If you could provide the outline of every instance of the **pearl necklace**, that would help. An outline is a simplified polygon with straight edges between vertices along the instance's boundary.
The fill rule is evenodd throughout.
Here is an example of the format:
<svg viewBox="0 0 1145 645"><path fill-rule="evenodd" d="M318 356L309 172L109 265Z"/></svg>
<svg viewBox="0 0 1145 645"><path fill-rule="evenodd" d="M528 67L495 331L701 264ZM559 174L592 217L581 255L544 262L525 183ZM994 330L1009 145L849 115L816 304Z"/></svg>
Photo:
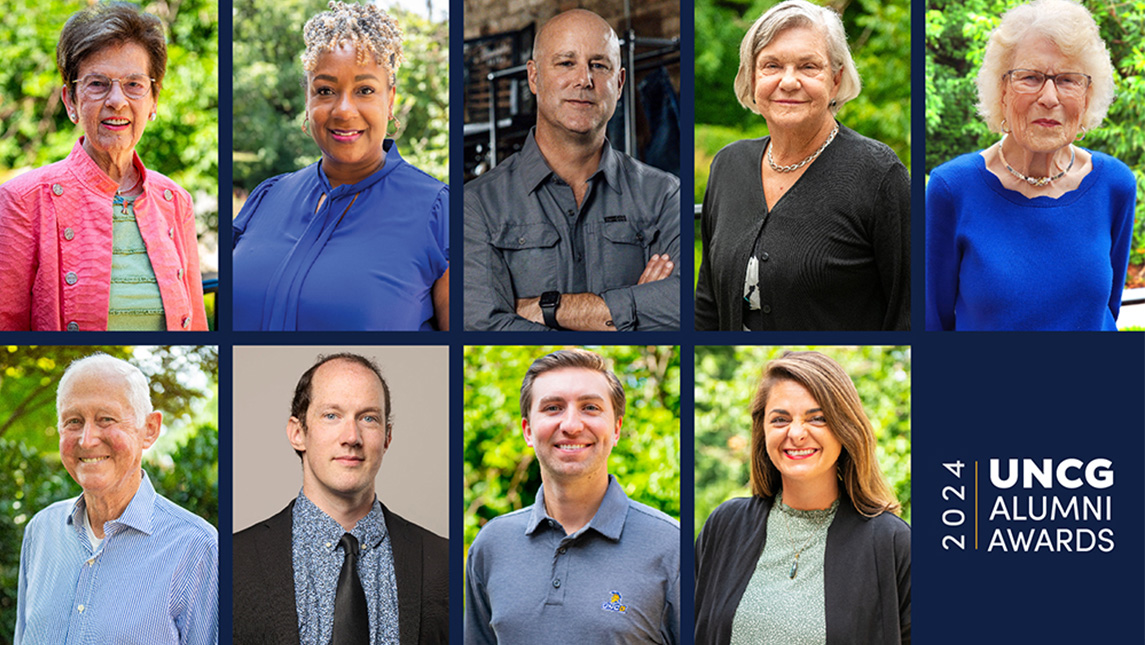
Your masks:
<svg viewBox="0 0 1145 645"><path fill-rule="evenodd" d="M1003 151L1003 143L1008 135L1004 135L1003 139L999 141L998 146L1000 159L1008 171L1017 178L1035 187L1043 187L1062 177L1071 169L1074 164L1076 156L1076 151L1071 144L1071 157L1069 163L1066 168L1051 177L1032 177L1024 175L1009 165L1004 156Z"/></svg>
<svg viewBox="0 0 1145 645"><path fill-rule="evenodd" d="M778 172L785 173L792 172L801 168L812 161L820 155L823 151L833 140L839 130L839 126L837 122L827 139L820 148L797 164L785 166L780 166L775 163L772 156L773 145L768 145L766 158L769 164L772 169Z"/></svg>

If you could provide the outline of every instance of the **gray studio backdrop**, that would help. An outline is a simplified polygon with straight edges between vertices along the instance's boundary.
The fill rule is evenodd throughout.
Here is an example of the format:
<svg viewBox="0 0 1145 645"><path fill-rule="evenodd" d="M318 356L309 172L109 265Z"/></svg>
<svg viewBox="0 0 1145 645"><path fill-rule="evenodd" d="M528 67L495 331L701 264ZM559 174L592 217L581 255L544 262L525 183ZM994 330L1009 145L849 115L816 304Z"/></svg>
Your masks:
<svg viewBox="0 0 1145 645"><path fill-rule="evenodd" d="M449 481L448 470L449 402L448 347L340 346L235 346L233 351L234 429L233 481L234 485L233 529L237 532L282 510L301 490L301 465L287 439L286 430L294 388L301 375L313 364L318 355L348 351L376 360L390 388L393 426L392 440L377 477L377 497L396 513L446 538L449 534Z"/></svg>

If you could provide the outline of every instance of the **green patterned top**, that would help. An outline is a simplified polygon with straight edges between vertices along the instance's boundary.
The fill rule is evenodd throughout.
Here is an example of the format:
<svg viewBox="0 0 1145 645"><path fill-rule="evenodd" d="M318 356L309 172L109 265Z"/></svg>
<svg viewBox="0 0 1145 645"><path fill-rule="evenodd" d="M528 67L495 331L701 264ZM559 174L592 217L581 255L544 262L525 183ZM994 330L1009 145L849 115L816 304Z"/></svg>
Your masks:
<svg viewBox="0 0 1145 645"><path fill-rule="evenodd" d="M731 645L824 645L826 640L824 577L824 563L827 532L838 507L838 499L828 509L806 511L793 509L782 503L782 493L778 493L767 520L765 545L733 619ZM792 578L793 564L801 547L797 567Z"/></svg>
<svg viewBox="0 0 1145 645"><path fill-rule="evenodd" d="M126 198L116 195L113 204L113 249L108 324L108 330L145 331L161 331L167 328L162 300L156 277L137 223L135 218L133 197Z"/></svg>

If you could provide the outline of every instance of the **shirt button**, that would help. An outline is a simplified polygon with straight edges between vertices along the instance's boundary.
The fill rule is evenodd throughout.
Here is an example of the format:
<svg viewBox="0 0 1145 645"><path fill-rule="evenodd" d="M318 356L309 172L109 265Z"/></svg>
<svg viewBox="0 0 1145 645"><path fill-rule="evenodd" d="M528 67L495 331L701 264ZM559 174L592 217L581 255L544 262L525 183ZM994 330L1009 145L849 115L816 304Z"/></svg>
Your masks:
<svg viewBox="0 0 1145 645"><path fill-rule="evenodd" d="M67 324L67 331L79 331L79 326L77 322L73 321L72 321Z"/></svg>
<svg viewBox="0 0 1145 645"><path fill-rule="evenodd" d="M567 548L565 547L561 547L558 549L558 553L563 555L564 554L567 552Z"/></svg>
<svg viewBox="0 0 1145 645"><path fill-rule="evenodd" d="M326 548L330 548L332 545L332 543L330 542L326 542L325 545Z"/></svg>
<svg viewBox="0 0 1145 645"><path fill-rule="evenodd" d="M169 189L165 189L163 195L166 201L172 201L173 197L173 192Z"/></svg>
<svg viewBox="0 0 1145 645"><path fill-rule="evenodd" d="M87 565L90 566L92 566L94 562L95 558L93 557L87 561Z"/></svg>
<svg viewBox="0 0 1145 645"><path fill-rule="evenodd" d="M75 272L68 272L65 276L65 282L69 285L73 285L79 280Z"/></svg>
<svg viewBox="0 0 1145 645"><path fill-rule="evenodd" d="M644 237L643 233L641 232L637 232L636 237L637 240L642 241L643 241Z"/></svg>
<svg viewBox="0 0 1145 645"><path fill-rule="evenodd" d="M64 238L69 241L73 239L75 235L74 231L71 227L67 227L64 231Z"/></svg>
<svg viewBox="0 0 1145 645"><path fill-rule="evenodd" d="M189 316L184 316L182 320L182 328L186 330L190 328L191 321Z"/></svg>
<svg viewBox="0 0 1145 645"><path fill-rule="evenodd" d="M85 608L83 604L79 604L77 608L80 613L82 613L83 612Z"/></svg>
<svg viewBox="0 0 1145 645"><path fill-rule="evenodd" d="M764 252L760 254L760 260L764 261L765 262L769 260L769 254L766 252Z"/></svg>
<svg viewBox="0 0 1145 645"><path fill-rule="evenodd" d="M575 211L571 209L567 210L567 214L570 218L571 217L575 215Z"/></svg>
<svg viewBox="0 0 1145 645"><path fill-rule="evenodd" d="M169 227L168 232L168 236L173 239L174 235L174 232L173 227Z"/></svg>
<svg viewBox="0 0 1145 645"><path fill-rule="evenodd" d="M771 306L767 304L766 304L762 306L762 310L764 314L770 314L772 310Z"/></svg>
<svg viewBox="0 0 1145 645"><path fill-rule="evenodd" d="M552 584L554 588L558 588L561 586L561 582L559 578L553 580ZM82 611L82 606L81 609Z"/></svg>
<svg viewBox="0 0 1145 645"><path fill-rule="evenodd" d="M62 195L64 191L62 185L58 183L52 185L52 192L57 196Z"/></svg>
<svg viewBox="0 0 1145 645"><path fill-rule="evenodd" d="M524 246L526 243L526 238L522 237L521 236L518 240L519 245Z"/></svg>
<svg viewBox="0 0 1145 645"><path fill-rule="evenodd" d="M177 272L177 278L181 280L183 276L183 270L181 267Z"/></svg>
<svg viewBox="0 0 1145 645"><path fill-rule="evenodd" d="M556 527L556 523L554 520L550 519L549 521L548 519L548 524L551 528L555 528Z"/></svg>

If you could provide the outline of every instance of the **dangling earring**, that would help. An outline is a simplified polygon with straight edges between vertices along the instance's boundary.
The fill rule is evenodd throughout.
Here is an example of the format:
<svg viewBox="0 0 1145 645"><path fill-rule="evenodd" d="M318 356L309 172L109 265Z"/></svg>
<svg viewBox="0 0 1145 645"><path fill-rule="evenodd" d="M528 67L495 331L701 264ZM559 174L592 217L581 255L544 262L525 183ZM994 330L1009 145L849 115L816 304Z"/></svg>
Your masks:
<svg viewBox="0 0 1145 645"><path fill-rule="evenodd" d="M1007 124L1005 119L1003 119L1001 125L1001 129L1003 133L1008 133L1011 131L1007 128Z"/></svg>
<svg viewBox="0 0 1145 645"><path fill-rule="evenodd" d="M68 112L68 116L70 120L74 123L76 122L76 115L74 111L69 110Z"/></svg>
<svg viewBox="0 0 1145 645"><path fill-rule="evenodd" d="M1087 129L1083 126L1082 126L1078 135L1077 135L1075 140L1079 140L1077 141L1083 140L1087 132Z"/></svg>
<svg viewBox="0 0 1145 645"><path fill-rule="evenodd" d="M394 122L394 127L395 131L401 128L401 123L399 119L391 113L390 116L390 120Z"/></svg>
<svg viewBox="0 0 1145 645"><path fill-rule="evenodd" d="M156 114L157 113L153 112L149 115L149 120L151 121L155 121L156 119Z"/></svg>
<svg viewBox="0 0 1145 645"><path fill-rule="evenodd" d="M301 126L301 131L305 134L309 135L308 128L308 115L304 114L304 118L303 122Z"/></svg>

